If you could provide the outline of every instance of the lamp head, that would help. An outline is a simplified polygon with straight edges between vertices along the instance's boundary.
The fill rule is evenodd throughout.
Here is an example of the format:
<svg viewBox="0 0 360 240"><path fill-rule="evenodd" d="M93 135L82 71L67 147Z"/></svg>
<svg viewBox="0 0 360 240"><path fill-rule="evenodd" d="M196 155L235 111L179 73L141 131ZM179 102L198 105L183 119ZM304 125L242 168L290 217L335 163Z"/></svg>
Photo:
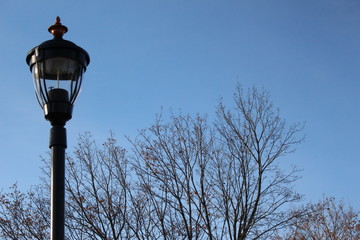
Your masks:
<svg viewBox="0 0 360 240"><path fill-rule="evenodd" d="M90 57L85 50L71 42L63 39L63 35L68 31L67 27L62 25L58 16L55 24L49 27L49 32L53 34L54 38L43 43L29 51L26 61L29 66L33 76L36 96L40 105L45 110L45 118L52 122L56 122L58 118L65 122L71 118L73 105L79 93L82 82L82 77L90 61Z"/></svg>

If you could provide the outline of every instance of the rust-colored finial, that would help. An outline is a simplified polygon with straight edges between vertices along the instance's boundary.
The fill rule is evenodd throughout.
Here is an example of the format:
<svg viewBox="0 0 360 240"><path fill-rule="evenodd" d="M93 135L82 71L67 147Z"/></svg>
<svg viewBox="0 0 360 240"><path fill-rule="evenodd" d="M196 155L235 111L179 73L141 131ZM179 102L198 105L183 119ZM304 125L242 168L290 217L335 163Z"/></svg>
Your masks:
<svg viewBox="0 0 360 240"><path fill-rule="evenodd" d="M62 25L60 21L60 17L58 16L56 19L56 20L55 24L49 27L48 30L55 38L62 38L62 37L68 30L68 28L66 26Z"/></svg>

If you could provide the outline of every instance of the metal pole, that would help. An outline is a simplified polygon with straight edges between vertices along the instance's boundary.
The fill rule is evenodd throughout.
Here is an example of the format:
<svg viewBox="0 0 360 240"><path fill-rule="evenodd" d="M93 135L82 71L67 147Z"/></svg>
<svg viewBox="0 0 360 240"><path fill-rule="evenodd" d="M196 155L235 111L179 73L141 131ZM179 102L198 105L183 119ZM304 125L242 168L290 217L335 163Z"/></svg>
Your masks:
<svg viewBox="0 0 360 240"><path fill-rule="evenodd" d="M64 127L65 124L53 124L53 125L50 131L50 142L49 146L52 152L51 180L51 240L64 240L65 210L65 150L67 146L66 139L66 130Z"/></svg>

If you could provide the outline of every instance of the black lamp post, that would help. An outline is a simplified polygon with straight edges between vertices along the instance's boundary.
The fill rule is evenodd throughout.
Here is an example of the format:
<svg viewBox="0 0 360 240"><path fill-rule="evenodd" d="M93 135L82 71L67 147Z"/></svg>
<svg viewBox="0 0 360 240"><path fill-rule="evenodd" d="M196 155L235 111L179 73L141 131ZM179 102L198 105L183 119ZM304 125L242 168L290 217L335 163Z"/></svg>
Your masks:
<svg viewBox="0 0 360 240"><path fill-rule="evenodd" d="M45 118L51 122L52 127L50 133L50 142L49 146L52 152L51 189L51 240L64 240L64 224L65 216L64 212L65 194L65 150L67 146L65 125L67 121L71 119L73 106L80 90L83 75L90 60L88 53L83 49L73 43L62 38L68 29L60 23L60 18L57 16L55 24L49 27L49 32L53 34L54 38L44 42L30 51L27 56L26 61L33 75L36 95L37 99L45 114Z"/></svg>

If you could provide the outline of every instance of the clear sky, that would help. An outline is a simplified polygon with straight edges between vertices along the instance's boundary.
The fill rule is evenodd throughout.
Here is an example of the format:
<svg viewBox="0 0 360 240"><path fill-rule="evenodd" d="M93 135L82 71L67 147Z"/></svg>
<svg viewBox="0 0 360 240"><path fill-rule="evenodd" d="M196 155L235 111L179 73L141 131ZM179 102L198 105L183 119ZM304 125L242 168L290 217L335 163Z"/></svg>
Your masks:
<svg viewBox="0 0 360 240"><path fill-rule="evenodd" d="M333 196L360 209L360 123L360 0L223 0L83 0L69 1L31 0L2 0L0 4L0 82L0 188L5 190L16 181L23 190L37 183L41 173L40 155L47 153L50 124L43 118L43 113L35 98L31 74L25 60L26 54L30 49L44 41L52 38L47 29L59 15L69 31L64 37L87 50L92 60L84 77L83 89L76 103L72 120L67 124L69 152L76 143L78 134L89 130L99 142L104 141L110 130L114 131L121 145L127 145L124 135L135 136L137 129L147 128L161 108L166 112L169 108L182 109L182 113L195 113L208 114L210 121L214 113L214 108L221 96L226 103L231 104L235 85L238 81L244 88L255 86L269 91L276 106L280 107L281 115L290 122L306 121L306 141L298 147L298 151L286 158L304 170L301 179L296 185L298 192L304 194L306 201L316 201L325 196Z"/></svg>

